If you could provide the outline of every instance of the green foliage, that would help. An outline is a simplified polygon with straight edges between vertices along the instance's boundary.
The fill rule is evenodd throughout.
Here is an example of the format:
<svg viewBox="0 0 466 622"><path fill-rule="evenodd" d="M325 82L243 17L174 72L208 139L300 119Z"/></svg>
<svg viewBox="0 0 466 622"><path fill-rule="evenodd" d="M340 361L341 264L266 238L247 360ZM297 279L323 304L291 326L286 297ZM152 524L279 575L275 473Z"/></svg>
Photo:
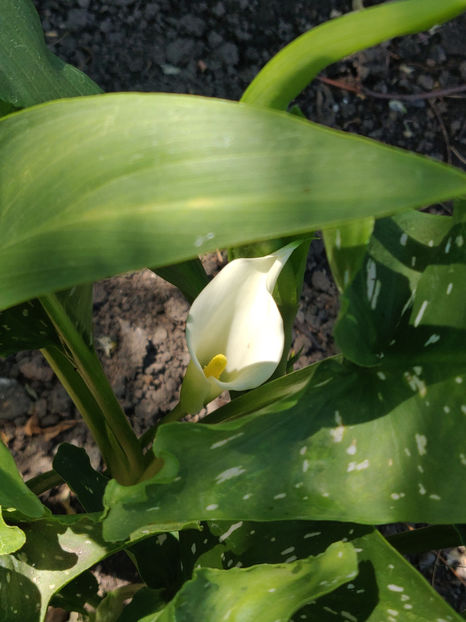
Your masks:
<svg viewBox="0 0 466 622"><path fill-rule="evenodd" d="M211 568L203 568L195 571L191 580L187 581L172 601L155 620L166 622L174 620L181 622L196 619L212 622L224 619L240 619L246 622L275 622L279 620L287 621L293 613L309 602L337 588L356 575L356 554L351 544L343 543L335 543L319 556L274 564L260 564L245 568L232 568L228 571Z"/></svg>
<svg viewBox="0 0 466 622"><path fill-rule="evenodd" d="M186 551L186 556L191 558L191 567L210 567L221 568L250 567L259 562L271 564L322 553L327 547L349 541L357 554L358 564L358 574L324 597L320 597L315 603L306 606L293 616L292 620L333 620L342 610L347 612L345 619L369 620L375 622L386 619L389 608L399 612L400 619L420 622L450 615L451 611L432 589L397 552L390 547L374 528L349 523L294 521L266 522L262 523L239 521L234 523L208 522L202 532L183 531L180 535L180 540Z"/></svg>
<svg viewBox="0 0 466 622"><path fill-rule="evenodd" d="M3 509L3 512L13 516L19 515L25 518L39 518L48 514L48 510L31 491L26 485L18 471L12 456L4 444L0 441L0 505Z"/></svg>
<svg viewBox="0 0 466 622"><path fill-rule="evenodd" d="M53 468L60 475L70 488L76 495L83 507L88 512L97 512L103 509L102 501L103 495L108 479L103 475L92 468L89 458L84 449L75 446L67 443L62 443L59 447L53 461Z"/></svg>
<svg viewBox="0 0 466 622"><path fill-rule="evenodd" d="M52 471L25 485L7 448L0 442L0 619L9 622L43 622L49 602L80 614L85 622L291 621L452 621L461 619L372 525L406 520L433 525L389 539L400 552L464 543L466 476L464 383L466 322L462 297L465 279L465 202L457 200L452 218L412 211L427 204L464 195L466 175L459 170L401 150L310 123L301 115L263 108L285 108L324 66L350 53L393 36L428 28L465 10L466 0L404 0L355 12L311 30L282 50L257 76L238 103L181 95L151 94L101 94L97 84L47 51L37 15L30 0L3 0L0 22L0 160L0 355L28 348L40 348L86 420L106 463L105 474L93 469L84 450L65 443L57 449ZM230 257L266 255L289 242L291 238L303 241L283 269L273 293L284 320L285 348L274 378L208 415L201 424L162 422L138 441L104 376L92 344L92 281L118 272L149 266L193 300L208 282L198 254L229 247ZM309 239L321 228L341 305L335 336L342 354L286 375L292 326L300 296ZM90 569L101 560L124 549L142 580L100 596ZM75 516L53 516L36 495L48 486L67 484L85 511ZM156 436L153 447L144 454L147 438Z"/></svg>
<svg viewBox="0 0 466 622"><path fill-rule="evenodd" d="M353 135L317 126L291 115L228 102L190 96L158 94L113 94L86 98L76 98L35 107L0 120L0 153L5 181L0 188L0 308L5 308L39 295L145 265L162 266L191 258L204 251L287 234L306 232L370 215L377 217L453 197L466 191L466 174L436 162ZM28 180L19 193L14 181L28 170ZM361 187L360 172L372 182ZM36 267L33 273L27 267L32 264Z"/></svg>
<svg viewBox="0 0 466 622"><path fill-rule="evenodd" d="M2 60L2 67L0 73L0 98L18 109L57 98L100 93L101 89L87 76L74 67L65 63L50 52L46 46L39 18L30 0L2 0L2 18L0 30L0 56Z"/></svg>
<svg viewBox="0 0 466 622"><path fill-rule="evenodd" d="M23 546L25 542L25 536L23 531L18 526L10 526L6 524L2 516L1 507L0 508L0 555L3 555L11 553L17 550Z"/></svg>

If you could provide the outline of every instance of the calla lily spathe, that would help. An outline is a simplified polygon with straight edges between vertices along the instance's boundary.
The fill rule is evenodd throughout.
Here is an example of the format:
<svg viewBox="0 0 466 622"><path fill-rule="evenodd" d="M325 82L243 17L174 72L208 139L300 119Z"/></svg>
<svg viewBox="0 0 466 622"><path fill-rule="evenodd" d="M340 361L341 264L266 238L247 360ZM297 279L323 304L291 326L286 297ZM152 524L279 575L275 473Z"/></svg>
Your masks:
<svg viewBox="0 0 466 622"><path fill-rule="evenodd" d="M193 303L188 316L186 331L187 343L191 359L182 386L179 406L184 412L194 413L225 390L246 390L254 388L266 381L274 372L282 356L284 344L284 332L282 318L272 295L280 271L299 242L290 244L267 256L255 258L240 258L228 263L202 291Z"/></svg>

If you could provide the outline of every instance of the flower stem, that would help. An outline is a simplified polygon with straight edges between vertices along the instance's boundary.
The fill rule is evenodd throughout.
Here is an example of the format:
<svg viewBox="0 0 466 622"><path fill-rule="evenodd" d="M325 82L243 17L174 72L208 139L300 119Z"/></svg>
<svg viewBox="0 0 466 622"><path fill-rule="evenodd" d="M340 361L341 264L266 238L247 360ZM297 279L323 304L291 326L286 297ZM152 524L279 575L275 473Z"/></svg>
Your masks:
<svg viewBox="0 0 466 622"><path fill-rule="evenodd" d="M138 480L144 469L144 457L137 438L112 390L95 351L85 343L83 338L58 299L53 293L40 298L41 303L55 327L64 344L70 352L77 371L87 387L98 408L85 409L87 416L86 423L91 422L93 433L97 433L96 440L103 451L113 476L122 484L130 484ZM79 390L80 399L84 399L84 391Z"/></svg>
<svg viewBox="0 0 466 622"><path fill-rule="evenodd" d="M64 353L57 347L41 348L41 352L53 370L75 405L82 416L101 452L104 460L112 471L113 455L113 450L109 440L108 429L102 411L80 375L75 367Z"/></svg>

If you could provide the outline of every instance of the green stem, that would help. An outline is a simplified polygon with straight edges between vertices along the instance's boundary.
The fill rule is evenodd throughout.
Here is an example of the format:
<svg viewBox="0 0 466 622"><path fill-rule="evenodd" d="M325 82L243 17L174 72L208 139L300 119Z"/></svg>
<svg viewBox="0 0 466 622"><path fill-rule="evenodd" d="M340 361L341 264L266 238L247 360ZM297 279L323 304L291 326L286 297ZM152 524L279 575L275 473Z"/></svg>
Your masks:
<svg viewBox="0 0 466 622"><path fill-rule="evenodd" d="M56 347L42 348L41 352L57 376L83 418L99 448L106 463L112 471L113 458L112 447L109 441L108 430L101 410L82 378L66 356Z"/></svg>
<svg viewBox="0 0 466 622"><path fill-rule="evenodd" d="M59 486L64 483L63 479L55 470L51 470L40 474L28 480L26 484L28 487L34 494L39 495L54 487Z"/></svg>
<svg viewBox="0 0 466 622"><path fill-rule="evenodd" d="M108 429L106 448L108 455L108 463L114 477L124 484L130 484L138 480L144 469L144 458L138 440L113 392L95 351L86 345L81 335L57 298L53 293L40 298L41 303L72 356L78 372L88 388L105 419ZM97 422L97 412L92 411L94 429L102 430L102 424Z"/></svg>

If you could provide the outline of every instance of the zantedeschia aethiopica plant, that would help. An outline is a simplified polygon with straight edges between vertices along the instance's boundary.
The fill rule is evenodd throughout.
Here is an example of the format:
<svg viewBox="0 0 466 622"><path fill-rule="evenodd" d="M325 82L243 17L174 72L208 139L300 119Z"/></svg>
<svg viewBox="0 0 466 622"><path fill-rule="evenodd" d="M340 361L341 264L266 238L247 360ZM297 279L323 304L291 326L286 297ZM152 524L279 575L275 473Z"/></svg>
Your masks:
<svg viewBox="0 0 466 622"><path fill-rule="evenodd" d="M6 445L0 442L0 622L43 622L50 604L73 612L74 620L118 622L203 621L280 622L352 620L360 622L460 622L460 617L400 554L464 544L466 470L464 397L466 329L463 310L465 259L466 177L459 169L366 139L319 126L285 110L325 65L389 38L429 29L466 9L466 0L408 0L382 3L317 26L288 45L262 69L238 103L185 95L116 93L106 95L87 77L48 52L31 0L2 0L0 26L0 355L39 348L76 405L101 452L103 468L94 470L84 449L62 442L50 470L24 482ZM98 279L148 265L177 286L193 302L185 329L191 358L181 390L180 403L138 438L105 376L92 343L92 283ZM320 231L340 294L340 311L334 334L340 353L294 372L290 345L306 260L303 240ZM134 563L138 580L101 596L90 569L103 559L123 549ZM80 509L72 516L53 515L40 498L55 485L70 489ZM236 256L210 283L198 255L227 248ZM197 423L179 421L186 413L195 413L225 389L233 399ZM409 522L429 526L386 538L372 525ZM423 206L455 199L453 215L441 216L415 211ZM307 307L302 315L312 328Z"/></svg>

